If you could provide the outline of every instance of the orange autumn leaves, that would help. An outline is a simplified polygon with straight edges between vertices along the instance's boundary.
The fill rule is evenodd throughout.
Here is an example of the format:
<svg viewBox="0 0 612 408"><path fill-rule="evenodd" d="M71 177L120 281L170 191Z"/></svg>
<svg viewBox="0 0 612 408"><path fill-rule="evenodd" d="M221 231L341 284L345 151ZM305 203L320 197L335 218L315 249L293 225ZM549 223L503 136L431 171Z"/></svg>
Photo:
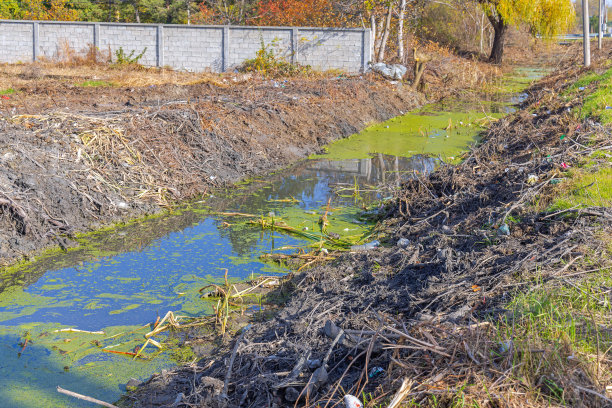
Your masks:
<svg viewBox="0 0 612 408"><path fill-rule="evenodd" d="M263 0L259 5L258 15L256 19L257 25L276 26L335 26L344 25L345 23L334 10L333 3L329 0Z"/></svg>
<svg viewBox="0 0 612 408"><path fill-rule="evenodd" d="M255 2L248 15L237 17L238 10L235 6L223 10L205 2L199 4L199 13L194 17L194 21L201 24L226 24L237 20L249 25L272 26L323 26L334 27L351 25L345 16L337 10L333 0L262 0ZM232 15L227 22L228 16L223 13Z"/></svg>

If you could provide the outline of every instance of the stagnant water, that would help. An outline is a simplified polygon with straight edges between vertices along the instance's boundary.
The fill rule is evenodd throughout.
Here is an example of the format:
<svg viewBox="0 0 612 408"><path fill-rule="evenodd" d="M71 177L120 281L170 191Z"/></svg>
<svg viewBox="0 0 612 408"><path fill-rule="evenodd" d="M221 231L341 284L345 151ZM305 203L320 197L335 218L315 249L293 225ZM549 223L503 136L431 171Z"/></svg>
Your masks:
<svg viewBox="0 0 612 408"><path fill-rule="evenodd" d="M213 303L199 298L199 289L222 278L226 268L231 279L244 279L254 275L285 274L284 268L259 260L262 253L295 251L284 247L308 247L312 242L296 236L267 232L236 219L214 214L227 211L285 217L300 228L316 230L317 221L331 197L330 231L352 238L366 237L371 227L359 215L364 204L384 201L388 193L371 187L383 182L396 186L405 178L432 171L440 160L451 161L472 142L487 121L512 111L512 104L518 101L516 95L508 95L500 101L449 101L428 106L376 126L329 146L327 154L310 158L282 171L230 188L176 213L146 219L90 235L82 239L82 246L65 252L52 251L25 265L9 268L2 273L0 289L0 407L79 407L88 405L57 393L56 385L112 403L125 391L124 384L132 377L143 380L153 373L177 364L168 352L156 353L153 347L145 349L150 360L133 360L128 356L108 353L102 350L130 351L144 342L144 335L158 316L170 311L182 316L196 316L211 312ZM352 195L356 183L361 189L358 200ZM60 331L69 327L93 333Z"/></svg>

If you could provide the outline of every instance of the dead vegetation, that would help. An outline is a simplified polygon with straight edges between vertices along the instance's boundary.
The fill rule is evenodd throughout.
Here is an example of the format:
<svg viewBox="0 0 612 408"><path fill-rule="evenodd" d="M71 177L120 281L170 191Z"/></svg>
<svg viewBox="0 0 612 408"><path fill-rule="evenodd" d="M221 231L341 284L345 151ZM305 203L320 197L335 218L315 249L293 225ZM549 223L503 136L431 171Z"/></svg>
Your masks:
<svg viewBox="0 0 612 408"><path fill-rule="evenodd" d="M574 68L550 77L533 88L523 110L492 125L483 144L468 154L460 166L444 166L430 176L416 179L404 184L395 206L390 206L380 230L388 232L387 248L344 255L333 262L292 276L284 285L293 291L289 302L273 320L255 325L227 347L193 365L151 378L146 385L121 401L128 406L158 406L172 400L179 406L242 407L341 407L345 394L357 395L367 407L391 406L458 407L537 407L550 406L603 407L612 403L606 390L612 379L609 292L610 285L612 214L609 207L584 206L557 211L550 208L560 179L569 178L568 168L584 166L586 156L590 166L609 167L612 134L609 129L589 119L581 122L571 108L580 104L579 97L564 98L559 95L581 71ZM401 237L411 241L407 249L394 245Z"/></svg>
<svg viewBox="0 0 612 408"><path fill-rule="evenodd" d="M218 86L201 75L174 73L177 77L183 75L192 85L150 85L143 87L81 86L81 80L66 76L53 79L46 72L43 80L25 80L24 86L10 85L17 91L0 101L2 112L0 146L0 186L2 205L0 256L4 262L50 244L70 246L70 235L94 227L152 212L207 192L209 188L237 181L248 175L273 170L317 151L324 145L339 137L350 135L370 123L386 119L419 103L423 99L408 89L397 90L387 83L358 78L314 79L296 79L282 82L251 78L246 82L234 81L232 76L216 77L232 86ZM147 76L137 71L130 80L164 81L163 73ZM6 66L7 71L26 68Z"/></svg>

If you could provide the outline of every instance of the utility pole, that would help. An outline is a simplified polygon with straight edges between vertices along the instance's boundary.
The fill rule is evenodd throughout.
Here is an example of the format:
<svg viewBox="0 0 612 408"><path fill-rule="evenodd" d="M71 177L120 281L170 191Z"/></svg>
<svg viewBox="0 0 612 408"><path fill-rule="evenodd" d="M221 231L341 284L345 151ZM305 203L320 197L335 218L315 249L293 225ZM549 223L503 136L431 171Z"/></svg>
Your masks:
<svg viewBox="0 0 612 408"><path fill-rule="evenodd" d="M591 64L590 57L590 48L589 17L588 0L582 0L583 20L583 42L584 62L584 66L588 68Z"/></svg>
<svg viewBox="0 0 612 408"><path fill-rule="evenodd" d="M604 16L605 0L599 0L599 12L598 39L598 50L602 49L603 34L604 20Z"/></svg>
<svg viewBox="0 0 612 408"><path fill-rule="evenodd" d="M187 25L190 25L191 21L191 13L190 4L190 0L186 0L187 14Z"/></svg>

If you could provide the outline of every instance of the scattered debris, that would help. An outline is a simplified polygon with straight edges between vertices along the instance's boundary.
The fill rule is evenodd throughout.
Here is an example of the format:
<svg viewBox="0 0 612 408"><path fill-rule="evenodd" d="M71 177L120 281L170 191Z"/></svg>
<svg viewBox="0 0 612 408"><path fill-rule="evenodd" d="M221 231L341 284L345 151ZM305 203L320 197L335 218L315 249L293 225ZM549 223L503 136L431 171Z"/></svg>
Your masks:
<svg viewBox="0 0 612 408"><path fill-rule="evenodd" d="M388 79L395 80L402 80L406 74L408 70L405 66L398 64L389 65L385 63L381 62L379 63L375 63L370 66L373 71L380 74L384 77Z"/></svg>

